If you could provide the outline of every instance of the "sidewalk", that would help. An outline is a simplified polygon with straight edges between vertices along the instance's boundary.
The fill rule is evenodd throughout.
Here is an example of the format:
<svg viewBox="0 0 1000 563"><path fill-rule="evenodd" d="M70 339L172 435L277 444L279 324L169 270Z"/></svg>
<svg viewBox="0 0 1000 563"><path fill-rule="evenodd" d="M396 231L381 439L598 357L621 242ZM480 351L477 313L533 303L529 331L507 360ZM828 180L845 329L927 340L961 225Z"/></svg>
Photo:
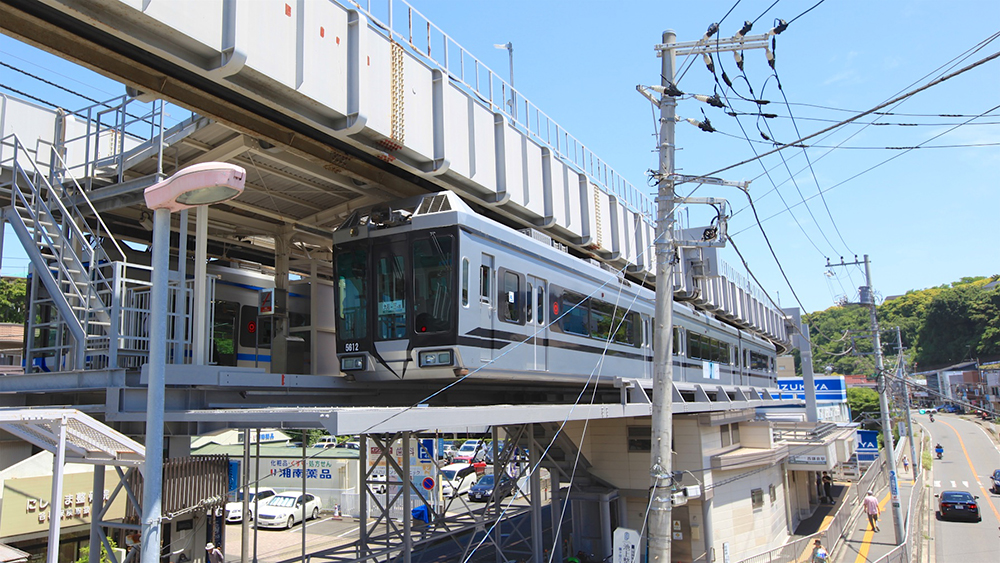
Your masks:
<svg viewBox="0 0 1000 563"><path fill-rule="evenodd" d="M896 547L890 492L888 487L884 487L880 490L875 491L881 511L879 522L879 532L871 531L866 514L861 514L854 523L843 544L837 551L833 559L835 563L859 563L874 562L885 555ZM899 490L901 515L905 519L908 505L913 487L911 472L904 472L901 464L896 468ZM905 534L905 521L902 526Z"/></svg>
<svg viewBox="0 0 1000 563"><path fill-rule="evenodd" d="M827 528L831 520L843 504L852 502L854 493L852 482L834 482L833 491L835 501L834 504L820 504L809 518L801 521L796 528L793 535L789 538L789 542L814 534Z"/></svg>

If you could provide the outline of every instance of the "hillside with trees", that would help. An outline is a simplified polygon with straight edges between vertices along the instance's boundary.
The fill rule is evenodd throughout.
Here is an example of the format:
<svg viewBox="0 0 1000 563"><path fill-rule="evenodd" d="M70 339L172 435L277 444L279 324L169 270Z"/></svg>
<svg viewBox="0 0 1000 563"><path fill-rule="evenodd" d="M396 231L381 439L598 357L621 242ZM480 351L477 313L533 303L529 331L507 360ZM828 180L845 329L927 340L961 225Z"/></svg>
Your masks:
<svg viewBox="0 0 1000 563"><path fill-rule="evenodd" d="M1000 284L990 284L1000 279L997 275L990 277L963 278L950 284L921 290L912 290L903 295L883 301L877 308L881 330L882 349L888 367L893 367L897 350L895 327L899 327L906 360L912 371L930 370L966 361L985 361L1000 358ZM815 371L820 374L829 365L836 374L873 374L875 366L870 328L869 309L860 305L848 304L805 315L803 320L810 325Z"/></svg>

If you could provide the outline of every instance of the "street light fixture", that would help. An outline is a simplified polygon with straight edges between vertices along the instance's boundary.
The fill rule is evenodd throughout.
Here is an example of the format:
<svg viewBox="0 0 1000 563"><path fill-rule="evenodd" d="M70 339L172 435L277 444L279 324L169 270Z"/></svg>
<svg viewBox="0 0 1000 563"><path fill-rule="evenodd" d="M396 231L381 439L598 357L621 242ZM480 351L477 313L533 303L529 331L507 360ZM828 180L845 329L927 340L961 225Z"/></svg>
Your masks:
<svg viewBox="0 0 1000 563"><path fill-rule="evenodd" d="M514 89L513 51L513 46L511 42L508 42L504 44L494 44L495 49L504 49L508 51L509 57L509 70L510 98L509 102L511 106L511 115L516 121L516 95Z"/></svg>
<svg viewBox="0 0 1000 563"><path fill-rule="evenodd" d="M168 307L170 212L226 201L239 195L244 189L246 173L242 167L221 162L210 162L190 166L144 190L145 205L154 211L151 256L152 267L150 297L148 377L147 384L147 419L143 475L141 563L160 563L160 535L162 486L165 373L167 342L167 311Z"/></svg>

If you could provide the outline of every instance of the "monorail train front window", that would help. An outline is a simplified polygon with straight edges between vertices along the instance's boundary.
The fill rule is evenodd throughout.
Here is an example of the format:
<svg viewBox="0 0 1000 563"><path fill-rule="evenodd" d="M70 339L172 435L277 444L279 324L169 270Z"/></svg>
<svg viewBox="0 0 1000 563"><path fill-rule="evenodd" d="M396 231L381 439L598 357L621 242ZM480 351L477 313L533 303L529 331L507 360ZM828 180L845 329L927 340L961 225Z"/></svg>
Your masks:
<svg viewBox="0 0 1000 563"><path fill-rule="evenodd" d="M377 325L376 338L380 340L391 340L404 338L406 334L406 318L407 314L406 297L406 275L405 258L401 255L394 254L390 248L385 248L376 259Z"/></svg>
<svg viewBox="0 0 1000 563"><path fill-rule="evenodd" d="M337 260L338 295L337 300L338 310L337 329L339 338L346 340L366 339L368 323L367 317L368 295L367 273L368 253L363 250L346 250L338 253Z"/></svg>
<svg viewBox="0 0 1000 563"><path fill-rule="evenodd" d="M437 236L432 234L431 238L413 241L413 252L414 330L419 333L446 331L450 329L451 310L455 294L453 287L452 236Z"/></svg>

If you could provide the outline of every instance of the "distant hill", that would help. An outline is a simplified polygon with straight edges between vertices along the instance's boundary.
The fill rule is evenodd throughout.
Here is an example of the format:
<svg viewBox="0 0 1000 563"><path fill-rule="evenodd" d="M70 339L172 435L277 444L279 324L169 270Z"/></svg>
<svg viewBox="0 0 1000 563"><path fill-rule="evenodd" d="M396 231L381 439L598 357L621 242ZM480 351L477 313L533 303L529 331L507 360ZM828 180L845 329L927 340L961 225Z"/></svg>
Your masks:
<svg viewBox="0 0 1000 563"><path fill-rule="evenodd" d="M900 327L906 361L913 371L934 369L967 360L986 361L1000 359L1000 282L1000 274L989 277L964 278L950 284L919 290L913 290L886 300L877 307L885 366L890 369L895 366L897 351L895 327ZM836 373L873 374L875 368L868 307L848 304L805 315L804 320L810 327L815 371L820 374L826 366L832 366ZM852 351L864 354L855 356Z"/></svg>

